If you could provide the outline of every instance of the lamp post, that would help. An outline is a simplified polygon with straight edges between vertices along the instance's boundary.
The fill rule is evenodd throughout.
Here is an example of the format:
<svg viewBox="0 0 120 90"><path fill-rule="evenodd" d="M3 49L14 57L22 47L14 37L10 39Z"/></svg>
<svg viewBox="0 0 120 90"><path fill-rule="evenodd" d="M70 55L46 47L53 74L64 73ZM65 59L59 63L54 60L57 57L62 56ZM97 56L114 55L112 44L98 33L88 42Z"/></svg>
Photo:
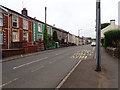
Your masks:
<svg viewBox="0 0 120 90"><path fill-rule="evenodd" d="M81 30L83 29L79 29L78 31L78 35L80 38L80 30Z"/></svg>
<svg viewBox="0 0 120 90"><path fill-rule="evenodd" d="M101 57L100 50L100 45L101 31L101 4L100 6L101 2L100 0L96 0L96 67L95 71L98 71L96 72L101 71L100 61Z"/></svg>

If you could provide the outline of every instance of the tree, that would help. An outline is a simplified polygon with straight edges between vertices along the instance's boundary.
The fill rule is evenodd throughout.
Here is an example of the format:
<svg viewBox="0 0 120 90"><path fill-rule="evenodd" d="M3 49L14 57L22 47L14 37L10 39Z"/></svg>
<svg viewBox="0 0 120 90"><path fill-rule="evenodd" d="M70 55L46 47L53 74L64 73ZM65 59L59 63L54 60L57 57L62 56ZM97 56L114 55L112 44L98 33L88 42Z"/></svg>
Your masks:
<svg viewBox="0 0 120 90"><path fill-rule="evenodd" d="M101 24L101 29L102 29L108 26L109 25L111 24L109 23L105 23Z"/></svg>
<svg viewBox="0 0 120 90"><path fill-rule="evenodd" d="M46 50L47 45L49 41L49 40L47 32L47 27L45 23L44 34L44 45Z"/></svg>
<svg viewBox="0 0 120 90"><path fill-rule="evenodd" d="M58 36L56 31L54 31L53 34L53 39L55 42L59 42Z"/></svg>

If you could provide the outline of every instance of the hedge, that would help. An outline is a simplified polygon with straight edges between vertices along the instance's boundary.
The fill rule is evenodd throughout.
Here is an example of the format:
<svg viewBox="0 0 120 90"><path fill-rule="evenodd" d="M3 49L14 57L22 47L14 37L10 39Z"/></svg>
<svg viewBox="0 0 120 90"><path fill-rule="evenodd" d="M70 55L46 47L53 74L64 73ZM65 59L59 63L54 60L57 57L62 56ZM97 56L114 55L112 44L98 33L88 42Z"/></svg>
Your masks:
<svg viewBox="0 0 120 90"><path fill-rule="evenodd" d="M104 33L105 37L103 42L103 46L106 48L107 47L115 47L120 48L120 30L110 30Z"/></svg>

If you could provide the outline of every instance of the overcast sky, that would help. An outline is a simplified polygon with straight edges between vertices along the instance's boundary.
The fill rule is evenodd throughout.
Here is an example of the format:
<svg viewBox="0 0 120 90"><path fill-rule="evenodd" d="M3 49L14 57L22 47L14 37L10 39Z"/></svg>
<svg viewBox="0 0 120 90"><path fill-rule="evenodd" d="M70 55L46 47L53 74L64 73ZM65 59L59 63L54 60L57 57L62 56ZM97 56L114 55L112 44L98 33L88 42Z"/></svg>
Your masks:
<svg viewBox="0 0 120 90"><path fill-rule="evenodd" d="M73 34L78 35L78 30L80 30L80 36L93 37L95 37L95 28L96 10L96 0L0 0L0 4L9 8L20 13L23 7L27 8L28 12L28 15L32 17L36 17L37 19L41 21L45 21L44 16L45 5L47 8L47 23L51 25L55 24L56 27L61 28L67 31L68 31ZM118 24L118 3L120 0L101 0L101 23L110 22L111 19L115 19L116 20L116 24Z"/></svg>

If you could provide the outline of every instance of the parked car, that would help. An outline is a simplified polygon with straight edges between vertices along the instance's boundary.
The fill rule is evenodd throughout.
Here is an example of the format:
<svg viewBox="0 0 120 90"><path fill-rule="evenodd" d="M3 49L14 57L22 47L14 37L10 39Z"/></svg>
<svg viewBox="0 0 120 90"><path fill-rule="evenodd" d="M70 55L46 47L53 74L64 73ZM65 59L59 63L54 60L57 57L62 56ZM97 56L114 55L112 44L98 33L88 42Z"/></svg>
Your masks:
<svg viewBox="0 0 120 90"><path fill-rule="evenodd" d="M96 42L92 42L91 45L92 46L96 46Z"/></svg>

